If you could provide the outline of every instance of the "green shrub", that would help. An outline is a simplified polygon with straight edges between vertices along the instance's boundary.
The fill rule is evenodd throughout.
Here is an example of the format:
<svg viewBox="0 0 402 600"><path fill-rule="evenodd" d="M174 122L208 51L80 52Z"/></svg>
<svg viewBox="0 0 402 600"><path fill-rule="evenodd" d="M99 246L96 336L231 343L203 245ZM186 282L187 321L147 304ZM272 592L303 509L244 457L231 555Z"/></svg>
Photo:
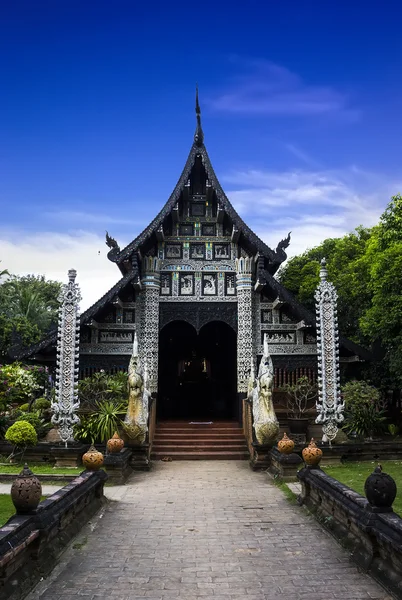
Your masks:
<svg viewBox="0 0 402 600"><path fill-rule="evenodd" d="M19 415L15 422L25 421L30 423L34 428L36 432L39 439L45 436L52 426L52 424L39 416L38 412L31 413L26 413Z"/></svg>
<svg viewBox="0 0 402 600"><path fill-rule="evenodd" d="M22 414L16 419L16 422L24 421L30 423L34 428L37 434L41 426L41 420L37 414L35 413L31 413L27 412Z"/></svg>
<svg viewBox="0 0 402 600"><path fill-rule="evenodd" d="M114 432L118 430L122 425L122 419L126 412L126 407L124 403L118 404L111 401L104 401L99 404L98 409L85 417L81 417L81 424L74 427L74 435L75 439L88 443L93 442L105 442L113 436Z"/></svg>
<svg viewBox="0 0 402 600"><path fill-rule="evenodd" d="M28 404L30 403L26 403L24 404L23 404L18 407L19 411L24 412L29 412L30 405Z"/></svg>
<svg viewBox="0 0 402 600"><path fill-rule="evenodd" d="M100 404L105 401L112 401L117 404L127 403L128 399L127 384L127 373L122 372L112 375L110 375L102 371L79 381L78 390L81 406L81 408L88 409L97 410Z"/></svg>
<svg viewBox="0 0 402 600"><path fill-rule="evenodd" d="M109 401L105 401L100 403L98 410L91 416L94 424L94 429L95 439L101 442L105 442L113 436L114 432L118 430L122 423L122 419L126 412L126 406L123 404L118 404Z"/></svg>
<svg viewBox="0 0 402 600"><path fill-rule="evenodd" d="M379 390L364 381L350 381L342 389L342 393L345 404L345 419L343 429L350 435L371 439L374 434L384 431L386 418L384 409L381 404L381 399Z"/></svg>
<svg viewBox="0 0 402 600"><path fill-rule="evenodd" d="M95 425L93 421L91 416L80 416L80 424L74 426L73 431L74 439L81 442L86 443L93 443L96 439Z"/></svg>
<svg viewBox="0 0 402 600"><path fill-rule="evenodd" d="M30 445L35 445L37 442L37 436L36 432L34 428L29 422L25 421L18 421L8 428L5 435L5 439L11 443L15 447L20 449L24 449Z"/></svg>
<svg viewBox="0 0 402 600"><path fill-rule="evenodd" d="M43 397L41 397L36 400L34 404L34 408L35 410L44 411L50 409L51 405L51 402L45 398Z"/></svg>

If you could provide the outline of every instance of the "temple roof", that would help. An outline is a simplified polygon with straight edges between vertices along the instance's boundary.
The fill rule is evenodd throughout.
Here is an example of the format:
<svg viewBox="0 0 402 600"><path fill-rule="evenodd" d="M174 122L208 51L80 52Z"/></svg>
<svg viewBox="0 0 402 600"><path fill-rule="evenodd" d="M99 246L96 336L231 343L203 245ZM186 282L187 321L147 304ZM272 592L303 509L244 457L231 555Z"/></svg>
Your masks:
<svg viewBox="0 0 402 600"><path fill-rule="evenodd" d="M263 287L261 291L278 299L291 310L294 315L314 330L316 329L316 318L314 314L299 302L295 298L291 293L266 270L259 271L258 278ZM134 278L134 274L132 270L123 277L105 294L82 314L80 318L81 325L88 324L93 317L104 307L115 299L119 292L125 288ZM57 328L49 332L41 341L28 347L21 347L10 353L12 359L18 360L31 358L43 351L56 346L57 340ZM342 336L339 337L340 345L346 352L359 357L363 360L371 361L373 357L370 351L363 347Z"/></svg>
<svg viewBox="0 0 402 600"><path fill-rule="evenodd" d="M123 274L132 267L138 272L138 266L136 254L142 245L160 228L164 221L174 209L189 178L197 157L201 157L208 179L215 192L218 201L239 233L239 236L244 236L254 253L264 257L264 266L273 274L277 271L280 265L287 257L284 249L289 245L290 235L279 243L274 251L262 241L246 224L238 214L223 190L215 173L204 142L204 135L201 124L201 112L198 99L198 88L196 94L196 128L192 145L182 173L171 195L161 210L149 225L130 243L125 248L120 249L116 241L107 234L106 243L111 249L108 254L108 258L113 262L117 263Z"/></svg>
<svg viewBox="0 0 402 600"><path fill-rule="evenodd" d="M201 112L198 99L198 88L196 94L196 128L192 146L182 173L170 197L160 212L142 233L124 248L120 249L116 241L107 232L105 241L110 248L108 257L111 261L117 263L123 275L115 285L94 304L83 313L80 318L81 325L88 324L108 303L112 302L127 285L138 283L140 278L138 255L140 248L160 227L175 207L189 178L197 157L201 157L208 179L217 196L218 201L226 212L240 236L244 236L253 250L253 254L258 255L257 268L257 280L260 291L280 300L290 308L293 314L305 322L309 327L316 328L316 316L298 302L289 291L280 284L273 276L282 262L287 258L285 250L289 243L290 235L279 243L275 251L270 248L248 227L237 213L224 192L215 174L204 143L204 135L201 124ZM56 346L57 338L57 330L53 329L41 341L26 348L15 348L9 355L14 359L27 359ZM340 345L347 352L368 360L373 359L370 352L347 339L340 337Z"/></svg>

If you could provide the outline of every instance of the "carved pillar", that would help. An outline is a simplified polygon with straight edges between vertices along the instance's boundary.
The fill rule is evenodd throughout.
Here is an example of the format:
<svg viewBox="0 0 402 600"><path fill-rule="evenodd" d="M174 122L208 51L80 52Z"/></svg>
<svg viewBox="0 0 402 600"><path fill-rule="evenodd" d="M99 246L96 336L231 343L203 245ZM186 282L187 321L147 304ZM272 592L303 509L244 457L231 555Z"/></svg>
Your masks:
<svg viewBox="0 0 402 600"><path fill-rule="evenodd" d="M338 426L344 419L343 413L344 407L340 394L339 349L339 341L337 311L337 293L333 284L327 281L326 259L321 260L320 277L321 281L315 293L316 305L317 329L318 373L319 396L317 403L317 414L316 423L322 424L323 440L331 442L336 436L338 430Z"/></svg>
<svg viewBox="0 0 402 600"><path fill-rule="evenodd" d="M158 258L152 257L144 257L142 264L142 290L140 294L139 353L140 362L144 370L147 369L149 383L148 388L151 393L156 393L158 389L158 355L159 333L159 306L160 284L160 262Z"/></svg>
<svg viewBox="0 0 402 600"><path fill-rule="evenodd" d="M79 400L77 391L79 367L79 335L80 331L79 312L79 302L81 298L79 287L75 282L76 270L68 270L69 283L62 286L59 298L61 305L59 311L57 346L56 381L56 395L51 407L53 412L52 423L58 428L61 439L67 445L67 441L73 441L73 426L81 421L75 412L79 407Z"/></svg>
<svg viewBox="0 0 402 600"><path fill-rule="evenodd" d="M253 300L252 277L253 259L248 257L244 258L236 259L236 271L238 306L238 325L237 348L237 391L242 394L247 392L249 374L253 353Z"/></svg>

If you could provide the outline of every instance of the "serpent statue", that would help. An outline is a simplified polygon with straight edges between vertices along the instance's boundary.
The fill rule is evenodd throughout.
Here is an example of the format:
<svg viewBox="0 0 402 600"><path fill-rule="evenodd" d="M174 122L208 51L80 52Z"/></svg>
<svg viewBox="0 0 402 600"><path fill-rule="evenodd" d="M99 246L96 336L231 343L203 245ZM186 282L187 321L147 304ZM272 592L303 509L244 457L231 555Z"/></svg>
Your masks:
<svg viewBox="0 0 402 600"><path fill-rule="evenodd" d="M267 338L265 334L264 339L264 352L259 367L256 385L252 391L253 407L253 416L255 435L259 444L264 445L274 445L279 432L279 422L276 416L273 405L272 396L273 381L274 373L272 359L269 353Z"/></svg>
<svg viewBox="0 0 402 600"><path fill-rule="evenodd" d="M146 387L147 382L146 369L144 377L139 363L137 337L135 333L133 350L128 369L128 407L123 426L126 434L135 445L140 445L145 442L147 431L149 393Z"/></svg>

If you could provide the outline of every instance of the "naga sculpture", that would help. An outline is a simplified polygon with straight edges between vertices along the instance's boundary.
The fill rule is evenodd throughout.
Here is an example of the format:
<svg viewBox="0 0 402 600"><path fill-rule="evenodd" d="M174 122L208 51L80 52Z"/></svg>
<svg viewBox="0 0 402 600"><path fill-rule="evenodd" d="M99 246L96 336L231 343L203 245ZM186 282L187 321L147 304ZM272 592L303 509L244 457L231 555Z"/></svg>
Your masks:
<svg viewBox="0 0 402 600"><path fill-rule="evenodd" d="M120 248L116 240L108 234L108 231L106 231L106 238L105 242L106 244L110 249L110 250L107 255L108 259L112 262L116 262L118 256L120 252Z"/></svg>
<svg viewBox="0 0 402 600"><path fill-rule="evenodd" d="M264 338L264 351L259 368L256 385L252 393L253 403L253 416L255 435L259 444L264 445L271 445L275 442L279 432L279 423L274 410L272 398L273 379L274 373L272 359L269 353L268 346L267 336L265 333Z"/></svg>
<svg viewBox="0 0 402 600"><path fill-rule="evenodd" d="M135 445L140 445L145 442L147 431L149 391L146 388L146 373L144 378L139 361L137 338L136 333L134 339L133 352L128 369L128 407L123 426L127 435Z"/></svg>

